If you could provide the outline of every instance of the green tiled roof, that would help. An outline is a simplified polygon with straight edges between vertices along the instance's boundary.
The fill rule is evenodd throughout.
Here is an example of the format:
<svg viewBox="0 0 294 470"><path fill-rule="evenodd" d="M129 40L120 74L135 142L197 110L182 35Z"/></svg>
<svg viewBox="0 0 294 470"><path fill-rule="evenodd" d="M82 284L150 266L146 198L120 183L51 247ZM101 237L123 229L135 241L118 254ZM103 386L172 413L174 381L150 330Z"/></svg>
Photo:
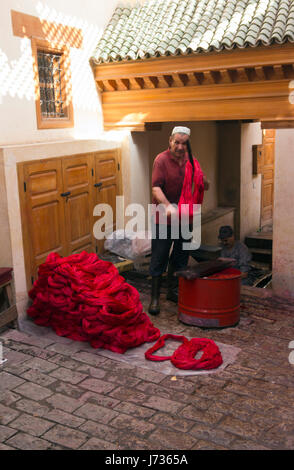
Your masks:
<svg viewBox="0 0 294 470"><path fill-rule="evenodd" d="M289 41L294 42L294 0L147 0L138 2L134 7L121 5L117 7L98 44L91 60L95 63L114 62L170 55L184 55L201 52L218 51L225 49L253 47L275 43L280 44Z"/></svg>

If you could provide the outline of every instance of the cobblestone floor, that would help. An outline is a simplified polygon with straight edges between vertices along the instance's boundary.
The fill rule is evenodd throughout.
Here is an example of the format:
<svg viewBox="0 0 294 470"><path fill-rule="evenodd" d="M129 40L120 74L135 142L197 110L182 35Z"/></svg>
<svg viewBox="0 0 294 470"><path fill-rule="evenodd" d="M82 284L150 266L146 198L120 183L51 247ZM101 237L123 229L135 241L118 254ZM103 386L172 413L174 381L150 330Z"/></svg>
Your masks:
<svg viewBox="0 0 294 470"><path fill-rule="evenodd" d="M160 362L157 372L104 357L87 344L56 336L53 332L32 324L28 334L28 321L25 331L5 328L0 334L6 361L0 368L0 450L19 449L163 450L234 449L294 449L294 366L289 363L289 342L294 340L294 305L284 300L273 297L270 290L242 288L241 319L237 327L215 330L204 330L182 324L178 321L176 305L164 300L164 291L162 295L162 313L157 317L151 317L154 324L163 331L190 336L205 337L241 348L236 361L220 373L203 376L177 377L177 381L160 372ZM144 307L147 312L149 286L145 279L138 279L136 284Z"/></svg>

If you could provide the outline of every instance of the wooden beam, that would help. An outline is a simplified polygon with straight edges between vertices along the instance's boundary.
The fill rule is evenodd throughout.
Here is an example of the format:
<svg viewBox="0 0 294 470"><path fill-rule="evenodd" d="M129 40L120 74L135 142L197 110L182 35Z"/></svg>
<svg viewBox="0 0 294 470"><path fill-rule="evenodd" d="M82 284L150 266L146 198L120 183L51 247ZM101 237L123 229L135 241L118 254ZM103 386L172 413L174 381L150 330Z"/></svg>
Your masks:
<svg viewBox="0 0 294 470"><path fill-rule="evenodd" d="M187 75L175 73L173 74L172 75L172 81L173 79L172 85L176 86L181 87L186 85L188 81L188 79Z"/></svg>
<svg viewBox="0 0 294 470"><path fill-rule="evenodd" d="M225 69L221 69L223 70L220 70L221 78L221 82L224 83L232 83L232 77L230 73L229 74L229 70Z"/></svg>
<svg viewBox="0 0 294 470"><path fill-rule="evenodd" d="M128 79L118 79L116 80L117 86L117 90L122 91L126 91L130 89L130 83Z"/></svg>
<svg viewBox="0 0 294 470"><path fill-rule="evenodd" d="M194 75L199 85L203 85L202 84L204 80L204 73L202 72L195 72Z"/></svg>
<svg viewBox="0 0 294 470"><path fill-rule="evenodd" d="M214 77L211 71L204 71L203 74L203 84L207 85L214 84L215 84Z"/></svg>
<svg viewBox="0 0 294 470"><path fill-rule="evenodd" d="M188 79L188 83L186 83L190 86L194 86L199 84L199 83L195 75L195 73L191 72L189 73L186 74L186 75Z"/></svg>
<svg viewBox="0 0 294 470"><path fill-rule="evenodd" d="M171 120L171 116L176 116L178 121L217 120L236 120L288 121L294 118L294 107L289 101L289 81L284 80L280 81L262 81L244 82L228 84L192 86L137 90L126 92L105 93L101 96L105 123L120 127L126 127L129 122L133 126L142 125L146 122L167 122Z"/></svg>
<svg viewBox="0 0 294 470"><path fill-rule="evenodd" d="M220 71L211 71L211 76L214 83L217 84L221 81L221 75Z"/></svg>
<svg viewBox="0 0 294 470"><path fill-rule="evenodd" d="M292 120L286 120L266 121L261 121L261 128L264 129L285 129L294 128L294 119Z"/></svg>
<svg viewBox="0 0 294 470"><path fill-rule="evenodd" d="M280 80L286 78L285 75L284 70L282 66L283 65L274 65L273 67L274 75L274 79Z"/></svg>
<svg viewBox="0 0 294 470"><path fill-rule="evenodd" d="M142 78L134 77L136 78L129 78L130 88L130 89L135 90L139 90L144 88L144 82Z"/></svg>
<svg viewBox="0 0 294 470"><path fill-rule="evenodd" d="M267 79L264 68L265 67L259 66L255 67L254 68L256 79L263 81Z"/></svg>
<svg viewBox="0 0 294 470"><path fill-rule="evenodd" d="M294 62L294 44L290 43L281 45L261 46L256 48L236 49L229 51L213 52L202 54L193 54L186 56L168 57L164 57L132 61L124 61L117 63L96 64L92 62L95 78L97 80L115 78L144 77L162 75L171 75L176 72L185 74L199 72L232 69L240 68L261 67L271 65L292 65Z"/></svg>
<svg viewBox="0 0 294 470"><path fill-rule="evenodd" d="M172 81L168 79L169 78L165 75L159 75L158 77L157 75L158 81L158 88L163 88L170 87Z"/></svg>
<svg viewBox="0 0 294 470"><path fill-rule="evenodd" d="M101 93L105 91L105 88L103 84L103 81L96 81L96 85L99 91L100 93L101 91Z"/></svg>
<svg viewBox="0 0 294 470"><path fill-rule="evenodd" d="M237 78L236 81L246 81L244 82L248 81L248 72L247 74L246 69L241 67L242 68L237 68L236 70L237 74Z"/></svg>
<svg viewBox="0 0 294 470"><path fill-rule="evenodd" d="M110 122L104 122L104 129L107 130L114 130L121 129L126 130L132 132L145 132L145 124L142 120L142 123L139 119L137 122L114 122L108 121Z"/></svg>
<svg viewBox="0 0 294 470"><path fill-rule="evenodd" d="M108 125L119 128L124 127L144 125L144 121L153 122L169 122L175 115L178 121L229 120L242 120L247 119L262 121L269 119L270 121L294 119L294 109L285 97L278 96L269 98L263 97L258 97L253 100L244 98L211 100L202 101L194 99L189 102L177 101L171 99L167 104L160 101L144 102L144 113L142 113L142 102L131 106L118 106L104 105L104 122ZM131 122L128 121L132 118Z"/></svg>
<svg viewBox="0 0 294 470"><path fill-rule="evenodd" d="M145 125L145 130L148 131L161 131L162 129L162 123L160 122L146 122Z"/></svg>
<svg viewBox="0 0 294 470"><path fill-rule="evenodd" d="M116 81L112 80L104 80L103 82L103 86L105 91L115 91L117 90L117 86Z"/></svg>
<svg viewBox="0 0 294 470"><path fill-rule="evenodd" d="M145 77L143 78L144 82L144 88L150 88L152 89L157 87L157 83L158 83L157 77L149 76L151 77Z"/></svg>
<svg viewBox="0 0 294 470"><path fill-rule="evenodd" d="M293 64L287 64L289 65L284 65L282 66L285 78L290 79L294 78L294 75Z"/></svg>
<svg viewBox="0 0 294 470"><path fill-rule="evenodd" d="M269 98L277 96L282 96L288 99L289 95L289 81L283 80L284 81L248 82L244 82L228 84L220 84L216 86L206 85L190 87L159 88L153 89L135 90L131 90L126 93L124 92L106 93L102 95L102 104L117 106L125 105L129 107L138 103L144 108L144 103L163 101L162 102L167 104L171 100L189 103L194 100L209 101L211 100L244 98L253 100L260 97Z"/></svg>

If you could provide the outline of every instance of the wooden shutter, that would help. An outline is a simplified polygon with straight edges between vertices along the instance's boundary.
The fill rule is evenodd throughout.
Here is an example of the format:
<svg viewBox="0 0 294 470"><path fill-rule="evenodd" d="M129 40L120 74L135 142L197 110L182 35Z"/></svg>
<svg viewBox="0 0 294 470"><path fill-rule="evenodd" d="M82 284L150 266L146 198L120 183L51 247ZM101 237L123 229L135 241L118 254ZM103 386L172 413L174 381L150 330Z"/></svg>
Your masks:
<svg viewBox="0 0 294 470"><path fill-rule="evenodd" d="M94 223L93 212L93 157L90 153L83 155L62 158L63 193L65 212L65 226L67 245L67 255L74 253L78 253L84 250L88 252L95 252L95 242L93 234L93 227Z"/></svg>
<svg viewBox="0 0 294 470"><path fill-rule="evenodd" d="M25 217L26 231L28 238L25 245L30 247L30 254L27 258L30 263L30 274L36 279L38 266L44 262L49 253L56 252L62 256L66 256L66 245L64 211L64 201L61 195L63 189L62 184L61 159L52 159L39 162L32 162L24 165L24 189L26 197L25 212Z"/></svg>
<svg viewBox="0 0 294 470"><path fill-rule="evenodd" d="M103 203L108 204L111 206L113 213L113 224L105 228L106 233L113 232L116 228L116 196L121 194L120 162L120 155L118 150L114 149L109 151L97 152L94 154L95 166L95 184L94 188L95 194L94 199L95 205ZM97 240L98 252L100 253L104 251L103 245L105 241ZM101 217L103 217L102 213Z"/></svg>

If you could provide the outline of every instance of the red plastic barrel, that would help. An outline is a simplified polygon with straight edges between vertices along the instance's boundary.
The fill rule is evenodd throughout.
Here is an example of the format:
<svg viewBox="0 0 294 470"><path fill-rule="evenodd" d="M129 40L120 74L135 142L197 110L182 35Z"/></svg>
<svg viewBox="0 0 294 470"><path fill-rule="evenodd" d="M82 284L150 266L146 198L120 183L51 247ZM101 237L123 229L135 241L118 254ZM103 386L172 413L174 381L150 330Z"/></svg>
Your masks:
<svg viewBox="0 0 294 470"><path fill-rule="evenodd" d="M195 280L188 280L182 277L179 278L178 313L179 320L186 324L195 325L195 326L212 328L217 327L226 327L235 325L239 322L240 314L241 272L234 268L229 268L208 277L193 279Z"/></svg>

